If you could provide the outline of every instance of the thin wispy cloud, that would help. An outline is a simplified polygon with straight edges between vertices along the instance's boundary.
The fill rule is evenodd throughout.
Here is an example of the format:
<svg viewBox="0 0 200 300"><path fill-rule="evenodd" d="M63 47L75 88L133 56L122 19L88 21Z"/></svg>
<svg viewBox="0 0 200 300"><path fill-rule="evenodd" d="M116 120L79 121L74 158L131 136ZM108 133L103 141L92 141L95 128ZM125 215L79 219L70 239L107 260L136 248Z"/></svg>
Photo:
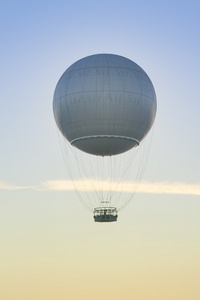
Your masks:
<svg viewBox="0 0 200 300"><path fill-rule="evenodd" d="M142 182L138 187L137 192L143 193L166 194L195 195L200 195L200 184L191 184L179 182L171 182L173 183L165 182L157 182L153 183L149 182Z"/></svg>
<svg viewBox="0 0 200 300"><path fill-rule="evenodd" d="M43 183L44 189L49 190L60 191L71 190L75 189L82 191L92 191L95 186L95 190L102 190L102 186L104 191L109 191L109 190L113 191L122 192L132 192L135 188L135 182L121 182L119 183L106 181L90 180L82 180L74 182L67 180L57 180L55 181L47 181ZM172 194L193 195L200 195L200 184L191 184L179 182L142 182L136 185L136 189L137 193L161 194Z"/></svg>
<svg viewBox="0 0 200 300"><path fill-rule="evenodd" d="M15 185L5 182L0 181L0 190L5 190L10 191L8 190L12 191L17 190L32 189L34 187L32 186L27 186Z"/></svg>
<svg viewBox="0 0 200 300"><path fill-rule="evenodd" d="M128 193L134 190L138 193L157 194L168 194L191 195L200 195L200 184L192 184L180 182L143 182L136 184L133 182L121 182L119 183L106 181L94 180L78 180L74 182L70 180L51 180L43 182L41 185L35 186L21 186L9 184L10 183L0 182L0 190L14 190L12 191L27 189L31 189L39 191L71 191L75 190L84 191L93 191L94 189L99 191L103 189L105 191L109 191L124 192Z"/></svg>

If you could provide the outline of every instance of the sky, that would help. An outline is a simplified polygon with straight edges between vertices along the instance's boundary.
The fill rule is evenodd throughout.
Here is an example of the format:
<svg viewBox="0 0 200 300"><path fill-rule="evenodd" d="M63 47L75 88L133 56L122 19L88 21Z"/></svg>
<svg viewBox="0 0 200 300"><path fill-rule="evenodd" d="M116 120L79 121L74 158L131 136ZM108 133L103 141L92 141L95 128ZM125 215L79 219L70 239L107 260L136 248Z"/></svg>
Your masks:
<svg viewBox="0 0 200 300"><path fill-rule="evenodd" d="M44 0L26 1L0 0L1 68L0 72L1 80L0 99L1 103L0 120L0 294L1 300L52 299L100 299L177 300L200 300L200 154L200 138L199 134L200 122L200 91L199 87L200 69L200 43L199 39L200 23L200 2L196 0L188 1L125 0L105 1L58 1ZM158 108L152 136L150 154L143 178L131 202L120 214L117 222L106 224L94 223L92 214L83 207L74 191L65 188L68 177L59 141L60 137L53 116L52 105L54 89L62 73L75 61L89 55L99 53L111 53L124 56L134 61L144 69L151 79L156 91Z"/></svg>

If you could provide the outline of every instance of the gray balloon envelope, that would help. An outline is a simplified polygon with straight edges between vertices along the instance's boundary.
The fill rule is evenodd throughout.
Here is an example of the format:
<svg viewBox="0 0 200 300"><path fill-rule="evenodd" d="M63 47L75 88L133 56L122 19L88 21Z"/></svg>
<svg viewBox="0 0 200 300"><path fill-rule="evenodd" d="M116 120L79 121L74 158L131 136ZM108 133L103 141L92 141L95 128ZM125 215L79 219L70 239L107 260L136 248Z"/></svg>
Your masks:
<svg viewBox="0 0 200 300"><path fill-rule="evenodd" d="M147 134L151 128L155 118L157 105L155 91L150 79L143 69L132 61L122 56L111 54L96 54L80 59L69 67L64 73L59 80L54 93L53 106L54 116L58 127L66 139L74 146L83 151L94 155L109 156L119 154L127 151L134 147L138 146L140 142Z"/></svg>

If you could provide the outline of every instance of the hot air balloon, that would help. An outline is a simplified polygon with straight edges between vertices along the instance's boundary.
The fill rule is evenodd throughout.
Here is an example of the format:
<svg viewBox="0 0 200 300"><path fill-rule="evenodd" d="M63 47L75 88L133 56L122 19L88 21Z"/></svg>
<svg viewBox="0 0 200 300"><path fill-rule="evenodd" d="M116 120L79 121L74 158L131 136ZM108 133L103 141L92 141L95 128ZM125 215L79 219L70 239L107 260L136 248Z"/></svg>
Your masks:
<svg viewBox="0 0 200 300"><path fill-rule="evenodd" d="M111 222L117 220L119 210L127 205L131 197L131 193L134 189L134 184L130 185L130 188L123 192L123 186L126 176L131 170L131 166L136 150L140 148L141 143L149 132L155 120L157 104L155 91L151 80L142 68L130 59L114 54L96 54L81 59L74 63L63 73L56 86L53 99L53 112L57 126L67 142L66 149L68 159L67 168L74 183L75 189L79 192L87 207L93 211L95 222Z"/></svg>

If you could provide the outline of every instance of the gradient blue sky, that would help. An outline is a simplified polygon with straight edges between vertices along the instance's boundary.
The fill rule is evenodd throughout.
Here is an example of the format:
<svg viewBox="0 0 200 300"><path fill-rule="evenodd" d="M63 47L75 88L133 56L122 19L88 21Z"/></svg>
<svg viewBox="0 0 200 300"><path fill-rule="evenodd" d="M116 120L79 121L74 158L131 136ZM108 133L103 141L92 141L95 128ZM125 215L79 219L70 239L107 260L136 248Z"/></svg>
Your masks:
<svg viewBox="0 0 200 300"><path fill-rule="evenodd" d="M2 264L0 275L2 286L0 293L2 300L45 299L79 299L83 294L90 300L97 293L97 300L101 297L99 286L108 293L110 299L134 299L142 300L146 299L199 300L200 292L198 285L200 278L200 140L200 89L199 85L200 71L200 1L194 1L66 1L8 1L0 1L1 67L1 83L0 96L1 102L0 135L1 139L0 156L0 252ZM164 183L168 186L163 194L141 193L136 194L133 201L121 214L116 224L94 224L91 216L80 204L75 193L66 191L42 191L37 189L46 181L66 179L67 175L59 143L58 134L52 112L52 98L56 83L65 69L78 59L88 55L102 52L118 54L129 58L141 66L150 77L156 90L158 105L157 117L154 128L150 156L143 180L151 184L158 182ZM177 185L176 194L170 187ZM192 190L196 190L196 195L192 195ZM104 269L110 270L105 275Z"/></svg>

